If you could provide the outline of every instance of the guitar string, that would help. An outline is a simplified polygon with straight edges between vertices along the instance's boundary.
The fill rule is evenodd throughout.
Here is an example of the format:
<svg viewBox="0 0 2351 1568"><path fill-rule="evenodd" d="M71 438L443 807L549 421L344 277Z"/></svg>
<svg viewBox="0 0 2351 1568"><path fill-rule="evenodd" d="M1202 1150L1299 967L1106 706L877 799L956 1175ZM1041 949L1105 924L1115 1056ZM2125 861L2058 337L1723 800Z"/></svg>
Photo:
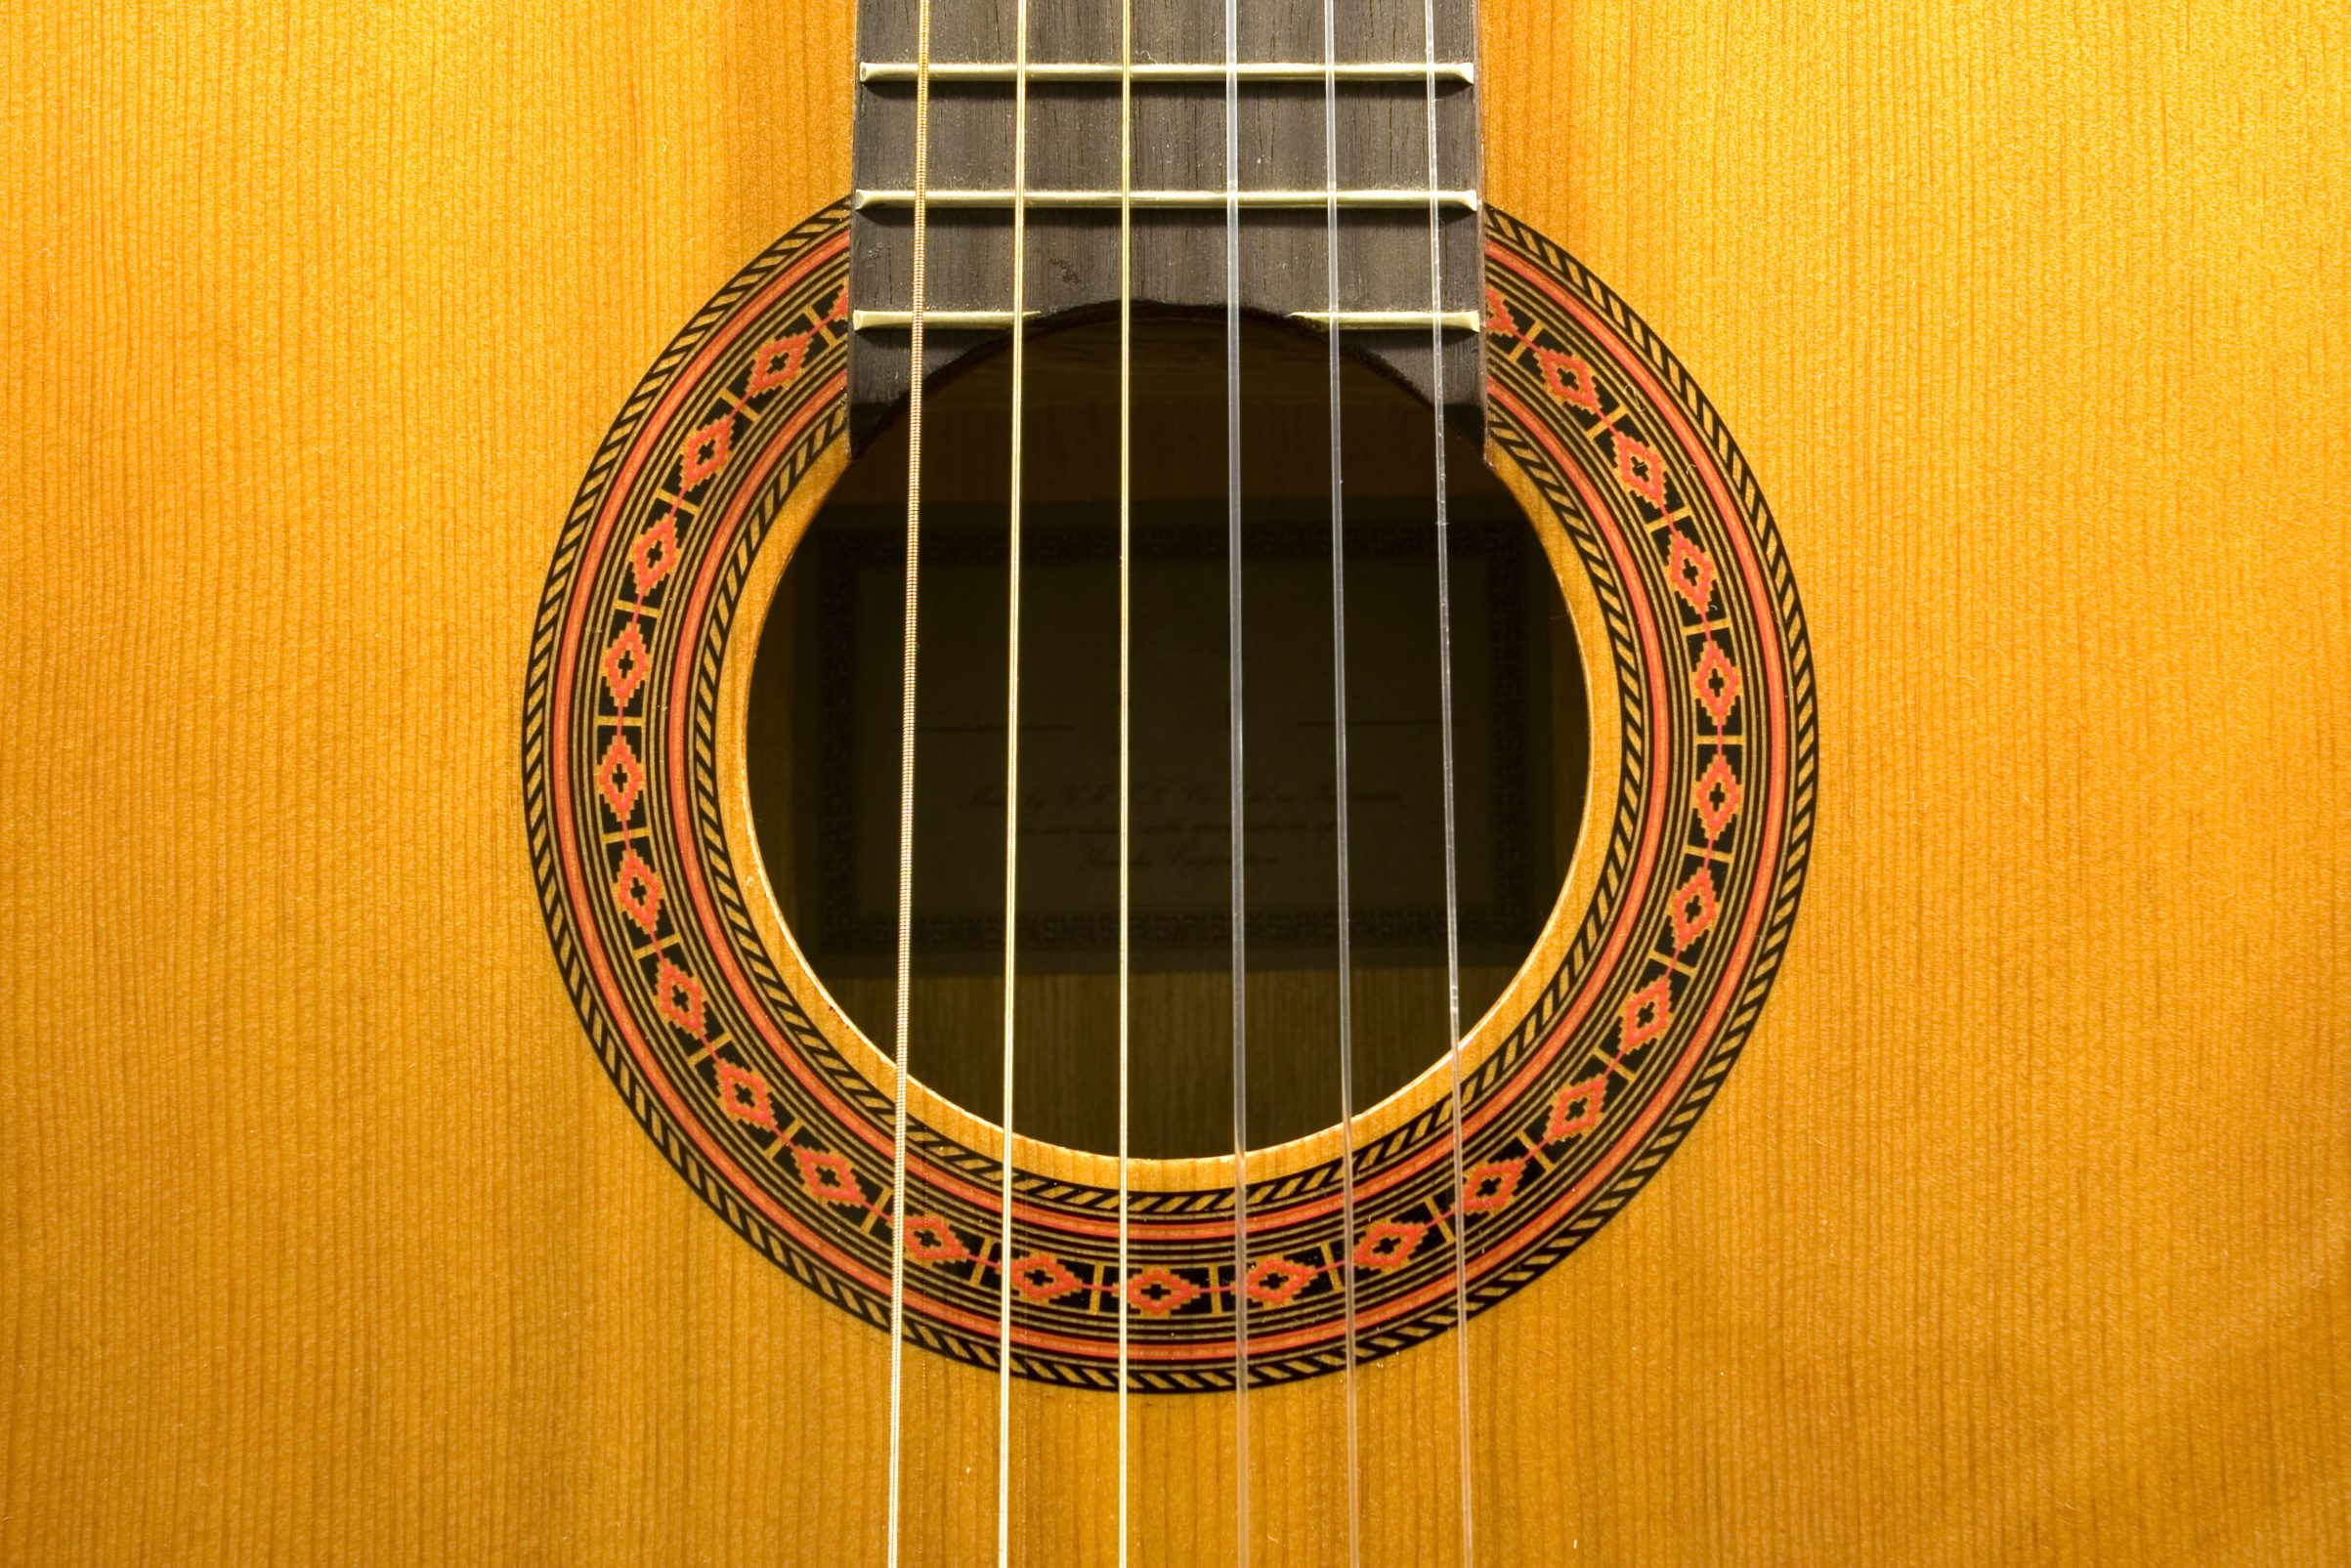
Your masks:
<svg viewBox="0 0 2351 1568"><path fill-rule="evenodd" d="M1117 1563L1122 1568L1128 1563L1130 1486L1129 1415L1130 1323L1127 1292L1130 1268L1130 960L1132 855L1131 840L1132 512L1132 182L1133 0L1121 0L1119 318L1119 616L1117 1062L1118 1123L1117 1386L1118 1460L1117 1496Z"/></svg>
<svg viewBox="0 0 2351 1568"><path fill-rule="evenodd" d="M1226 0L1228 657L1230 666L1236 1313L1236 1533L1241 1562L1249 1560L1246 1259L1245 882L1243 874L1238 293L1237 32L1234 0ZM1007 604L1005 1155L1001 1168L998 1547L1000 1565L1008 1564L1013 1093L1022 413L1024 385L1027 0L1019 0L1014 71L1012 394ZM1433 0L1424 0L1452 1170L1455 1190L1458 1457L1464 1562L1473 1558L1463 1192L1457 906ZM894 1052L892 1233L903 1237L906 1168L930 0L918 0L911 293L907 589L902 690L897 1008ZM1128 1177L1132 318L1131 318L1132 2L1123 5L1121 80L1121 591L1119 1078L1119 1277L1124 1285L1129 1248ZM1349 988L1343 496L1338 324L1329 338L1344 1234L1352 1240L1351 1021ZM888 1562L900 1560L905 1269L903 1242L892 1250ZM1331 313L1338 314L1336 69L1333 6L1325 0L1326 269ZM1349 1562L1359 1561L1355 1299L1351 1269L1345 1274ZM1127 1558L1129 1335L1123 1291L1119 1308L1119 1560Z"/></svg>
<svg viewBox="0 0 2351 1568"><path fill-rule="evenodd" d="M1423 0L1426 70L1425 122L1429 188L1429 247L1439 703L1439 724L1446 970L1449 1161L1454 1199L1451 1228L1454 1258L1456 1456L1460 1556L1464 1568L1474 1568L1475 1541L1472 1464L1473 1435L1469 1346L1470 1331L1464 1135L1452 671L1450 634L1450 581L1442 310L1444 297L1439 182L1435 0Z"/></svg>
<svg viewBox="0 0 2351 1568"><path fill-rule="evenodd" d="M1247 1115L1246 955L1243 779L1242 515L1240 374L1238 48L1236 0L1224 0L1225 94L1224 107L1227 557L1230 901L1233 1136L1233 1253L1235 1512L1236 1555L1239 1568L1247 1568L1250 1560L1249 1372L1247 1273Z"/></svg>
<svg viewBox="0 0 2351 1568"><path fill-rule="evenodd" d="M1360 1478L1357 1381L1357 1288L1352 1255L1355 1228L1348 769L1346 686L1342 400L1337 62L1334 2L1323 0L1324 90L1324 180L1326 198L1326 291L1330 320L1327 338L1335 803L1338 1066L1340 1099L1342 1224L1340 1257L1336 1260L1344 1300L1345 1331L1343 1362L1346 1558L1351 1568L1360 1565Z"/></svg>
<svg viewBox="0 0 2351 1568"><path fill-rule="evenodd" d="M999 1568L1010 1568L1010 1445L1014 1251L1014 1159L1017 860L1020 736L1019 728L1025 350L1025 243L1026 235L1029 0L1018 0L1015 10L1013 165L1011 221L1010 411L1008 488L1004 969L1002 1091L1001 1223L999 1250L997 1549Z"/></svg>
<svg viewBox="0 0 2351 1568"><path fill-rule="evenodd" d="M912 925L912 893L919 538L928 173L927 137L929 99L930 0L917 0L915 125L912 181L914 192L911 249L909 433L903 645L892 1128L891 1250L888 1380L889 1414L886 1502L886 1564L898 1568L901 1542L906 1252L904 1244L908 1166L908 1107Z"/></svg>
<svg viewBox="0 0 2351 1568"><path fill-rule="evenodd" d="M1241 1560L1248 1561L1245 929L1243 924L1239 404L1237 33L1234 0L1226 0L1226 275L1227 275L1228 689L1230 716L1235 1130L1236 1530ZM1466 1242L1460 1218L1464 1191L1459 1040L1459 959L1445 475L1434 0L1424 0L1451 1135L1454 1225L1459 1490L1464 1561L1473 1554ZM1007 1563L1018 723L1018 633L1025 292L1027 0L1019 0L1014 72L1012 388L1007 629L1005 1157L1000 1240L999 1563ZM899 923L894 1061L892 1233L903 1238L906 1171L930 0L918 0L911 310L907 575L902 675ZM1121 61L1121 572L1119 1080L1119 1279L1128 1271L1128 1098L1131 594L1132 2L1123 5ZM1351 1040L1348 971L1345 683L1344 556L1338 331L1335 319L1329 344L1345 1234L1352 1236ZM898 1562L902 1496L904 1245L892 1249L887 1561ZM1338 311L1336 59L1331 0L1324 0L1327 286L1336 318ZM1346 1275L1349 1561L1357 1560L1356 1338L1352 1271ZM1119 1559L1127 1556L1129 1323L1122 1290L1119 1311Z"/></svg>

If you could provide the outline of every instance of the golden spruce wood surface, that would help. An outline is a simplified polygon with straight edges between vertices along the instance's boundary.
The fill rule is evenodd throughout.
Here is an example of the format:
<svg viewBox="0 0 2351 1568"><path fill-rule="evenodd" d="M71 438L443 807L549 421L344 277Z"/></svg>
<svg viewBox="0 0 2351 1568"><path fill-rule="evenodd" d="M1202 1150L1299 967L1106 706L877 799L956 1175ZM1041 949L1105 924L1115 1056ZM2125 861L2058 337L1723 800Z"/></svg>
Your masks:
<svg viewBox="0 0 2351 1568"><path fill-rule="evenodd" d="M1475 1326L1479 1511L1487 1563L2328 1563L2351 1559L2351 1050L2345 1036L2346 525L2351 53L2328 5L1705 6L1486 0L1489 191L1580 253L1673 343L1738 434L1774 504L1804 589L1820 687L1823 802L1805 914L1762 1029L1718 1104L1659 1178L1585 1250ZM663 1166L584 1048L538 926L517 800L518 694L546 552L585 460L634 378L695 306L782 227L845 189L850 41L844 5L31 7L8 26L0 445L14 487L0 962L0 1559L12 1562L842 1562L877 1559L883 1346L751 1253ZM1366 1561L1450 1560L1449 1362L1437 1347L1367 1371ZM925 1563L989 1557L993 1383L911 1357L910 1544ZM1017 1463L1023 1562L1107 1561L1107 1405L1024 1388ZM1220 1401L1142 1408L1136 1561L1221 1561L1232 1479ZM1258 1563L1334 1560L1335 1383L1257 1401Z"/></svg>

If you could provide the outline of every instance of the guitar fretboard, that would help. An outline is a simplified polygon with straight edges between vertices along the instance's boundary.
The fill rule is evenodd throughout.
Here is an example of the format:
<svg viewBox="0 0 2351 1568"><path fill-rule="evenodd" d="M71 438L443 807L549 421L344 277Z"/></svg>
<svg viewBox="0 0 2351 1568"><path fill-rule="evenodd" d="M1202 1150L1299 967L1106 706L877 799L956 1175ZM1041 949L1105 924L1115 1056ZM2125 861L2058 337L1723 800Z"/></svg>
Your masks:
<svg viewBox="0 0 2351 1568"><path fill-rule="evenodd" d="M1421 5L1402 0L1338 8L1335 81L1326 76L1321 0L1241 6L1230 79L1219 0L1133 0L1132 69L1122 70L1119 5L1093 0L1031 0L1028 11L1024 311L1036 318L1118 299L1122 88L1132 102L1132 288L1138 304L1218 310L1227 303L1228 123L1238 134L1239 301L1246 310L1322 327L1333 321L1325 263L1333 234L1324 135L1326 114L1336 117L1340 298L1335 318L1350 342L1431 398L1438 385L1429 337L1433 317L1445 343L1441 391L1450 415L1472 435L1483 415L1475 18L1459 0L1435 7L1436 241L1444 286L1431 308L1430 45ZM1017 11L1011 0L932 0L929 86L924 353L933 372L1003 334L1011 320ZM860 0L854 166L852 417L861 439L906 394L909 369L917 66L915 0Z"/></svg>

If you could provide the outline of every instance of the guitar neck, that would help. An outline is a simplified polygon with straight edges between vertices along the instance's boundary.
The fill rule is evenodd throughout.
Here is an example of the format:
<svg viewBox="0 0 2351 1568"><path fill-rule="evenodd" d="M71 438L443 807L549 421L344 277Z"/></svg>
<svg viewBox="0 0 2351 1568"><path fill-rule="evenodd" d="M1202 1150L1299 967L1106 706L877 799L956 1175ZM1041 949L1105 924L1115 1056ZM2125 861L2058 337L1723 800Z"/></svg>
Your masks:
<svg viewBox="0 0 2351 1568"><path fill-rule="evenodd" d="M1320 0L1242 7L1229 51L1219 0L1135 4L1128 41L1117 5L1002 1L982 6L935 4L929 19L926 158L923 172L925 360L933 373L1002 335L1011 318L1015 208L1022 231L1022 311L1036 317L1098 307L1120 299L1122 209L1131 217L1130 297L1147 307L1245 311L1320 327L1334 317L1327 258L1338 247L1337 319L1351 345L1396 374L1475 438L1482 424L1477 84L1473 6L1448 0L1429 12L1411 0L1341 8L1326 47ZM862 440L907 393L914 288L917 114L921 71L917 0L860 0L854 151L852 422ZM1026 21L1025 135L1018 40ZM1327 156L1326 124L1336 127L1336 182Z"/></svg>

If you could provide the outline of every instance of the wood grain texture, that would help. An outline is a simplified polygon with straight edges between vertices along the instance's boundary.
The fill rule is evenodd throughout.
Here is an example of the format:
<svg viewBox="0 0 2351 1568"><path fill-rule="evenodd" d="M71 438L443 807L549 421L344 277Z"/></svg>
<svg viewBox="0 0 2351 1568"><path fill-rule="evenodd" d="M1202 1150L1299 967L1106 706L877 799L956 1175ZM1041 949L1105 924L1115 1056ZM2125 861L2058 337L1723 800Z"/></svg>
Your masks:
<svg viewBox="0 0 2351 1568"><path fill-rule="evenodd" d="M1671 341L1736 431L1777 511L1805 593L1822 701L1823 805L1803 922L1763 1026L1721 1100L1664 1173L1586 1249L1477 1325L1479 1477L1490 1562L2324 1563L2351 1559L2351 1074L2345 987L2346 516L2351 62L2334 9L2306 3L1708 7L1487 0L1483 87L1492 197L1572 246ZM689 312L778 231L848 187L846 5L278 6L28 9L6 33L4 451L20 496L3 795L18 828L0 887L0 1558L12 1562L868 1562L878 1552L880 1345L729 1235L659 1160L583 1046L538 926L516 796L517 701L544 557L584 462L629 385ZM1442 1562L1451 1549L1443 1354L1420 1350L1366 1373L1370 1560ZM914 1357L919 1560L977 1561L992 1483L987 1378ZM1030 1390L1021 1405L1024 1561L1100 1560L1107 1405ZM1230 1484L1209 1401L1143 1411L1150 1472L1137 1561L1216 1561ZM1331 1561L1329 1380L1261 1405L1260 1563Z"/></svg>

